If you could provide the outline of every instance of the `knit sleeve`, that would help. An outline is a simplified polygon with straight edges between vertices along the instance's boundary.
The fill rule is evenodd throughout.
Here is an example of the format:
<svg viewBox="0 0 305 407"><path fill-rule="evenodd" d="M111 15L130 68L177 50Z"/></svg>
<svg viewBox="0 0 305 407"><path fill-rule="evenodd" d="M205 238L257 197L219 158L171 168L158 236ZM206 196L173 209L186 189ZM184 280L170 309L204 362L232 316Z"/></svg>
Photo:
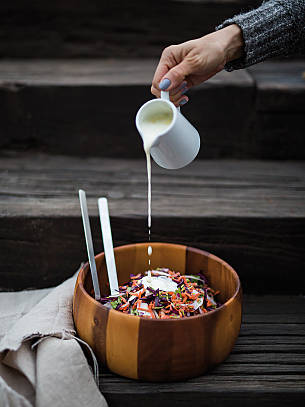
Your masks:
<svg viewBox="0 0 305 407"><path fill-rule="evenodd" d="M265 2L259 7L249 12L237 15L223 22L223 23L215 29L218 30L232 24L237 24L242 29L244 42L244 51L242 57L226 64L225 69L231 71L238 69L245 68L271 57L291 55L297 53L305 54L305 0L271 0Z"/></svg>

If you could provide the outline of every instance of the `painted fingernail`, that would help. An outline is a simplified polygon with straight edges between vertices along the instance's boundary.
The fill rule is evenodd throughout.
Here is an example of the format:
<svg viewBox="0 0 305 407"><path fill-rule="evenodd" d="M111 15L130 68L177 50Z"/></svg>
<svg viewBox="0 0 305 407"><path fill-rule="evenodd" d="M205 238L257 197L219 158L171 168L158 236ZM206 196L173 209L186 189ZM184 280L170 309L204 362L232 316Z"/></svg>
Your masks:
<svg viewBox="0 0 305 407"><path fill-rule="evenodd" d="M185 81L183 81L179 88L181 90L183 89L187 86L187 82Z"/></svg>
<svg viewBox="0 0 305 407"><path fill-rule="evenodd" d="M182 89L181 93L182 95L186 93L188 90L188 88L186 87Z"/></svg>
<svg viewBox="0 0 305 407"><path fill-rule="evenodd" d="M187 99L182 99L179 103L180 107L181 106L185 105L188 101Z"/></svg>
<svg viewBox="0 0 305 407"><path fill-rule="evenodd" d="M164 79L160 82L159 87L161 90L165 90L170 86L171 82L169 79L166 78Z"/></svg>

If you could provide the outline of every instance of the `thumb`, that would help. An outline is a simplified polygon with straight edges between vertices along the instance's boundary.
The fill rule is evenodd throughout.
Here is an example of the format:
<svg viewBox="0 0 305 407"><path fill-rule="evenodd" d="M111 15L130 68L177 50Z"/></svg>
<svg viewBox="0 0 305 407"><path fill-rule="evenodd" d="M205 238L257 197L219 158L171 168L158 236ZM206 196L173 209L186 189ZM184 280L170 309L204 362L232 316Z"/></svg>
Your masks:
<svg viewBox="0 0 305 407"><path fill-rule="evenodd" d="M175 66L167 72L161 80L159 84L159 89L169 91L176 88L184 81L186 77L189 73L189 67L187 62L186 61L182 61L182 62Z"/></svg>

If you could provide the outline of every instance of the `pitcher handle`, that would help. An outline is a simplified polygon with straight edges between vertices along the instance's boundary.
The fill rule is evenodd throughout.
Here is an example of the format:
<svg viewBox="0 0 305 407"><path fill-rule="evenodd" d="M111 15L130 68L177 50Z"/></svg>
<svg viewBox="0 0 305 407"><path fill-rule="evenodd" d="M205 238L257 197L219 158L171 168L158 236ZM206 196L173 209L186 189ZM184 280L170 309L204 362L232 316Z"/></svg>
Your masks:
<svg viewBox="0 0 305 407"><path fill-rule="evenodd" d="M163 91L161 91L161 99L164 100L170 101L169 92Z"/></svg>
<svg viewBox="0 0 305 407"><path fill-rule="evenodd" d="M165 91L161 91L161 99L164 100L170 101L169 92ZM178 106L177 109L180 113L180 106Z"/></svg>

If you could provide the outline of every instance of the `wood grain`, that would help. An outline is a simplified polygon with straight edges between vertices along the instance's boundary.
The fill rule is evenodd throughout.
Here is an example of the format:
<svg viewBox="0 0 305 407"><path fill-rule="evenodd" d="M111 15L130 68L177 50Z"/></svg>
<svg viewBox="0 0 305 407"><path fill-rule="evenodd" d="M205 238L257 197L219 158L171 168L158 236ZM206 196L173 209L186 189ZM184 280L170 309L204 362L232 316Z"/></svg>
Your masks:
<svg viewBox="0 0 305 407"><path fill-rule="evenodd" d="M101 376L101 389L111 407L118 406L123 402L128 406L137 405L154 406L158 403L165 403L188 407L190 402L207 405L222 405L226 407L241 405L248 407L253 407L259 403L263 407L273 407L281 405L284 399L296 406L303 406L305 394L305 365L303 360L304 356L305 332L305 301L303 296L250 296L244 295L243 319L247 321L253 314L260 317L259 324L250 336L239 336L231 354L226 361L205 375L184 382L168 383L158 383L136 382L111 374L103 369ZM291 316L296 317L303 328L302 335L277 332L277 326L273 323L272 318L276 319L281 315L286 319L285 323L289 325ZM274 333L270 335L271 325L275 326ZM266 332L263 327L268 327Z"/></svg>
<svg viewBox="0 0 305 407"><path fill-rule="evenodd" d="M164 216L169 213L173 216L195 217L218 216L281 218L302 218L305 213L304 207L305 191L305 162L286 162L246 160L197 160L186 167L173 171L162 169L153 163L152 173L153 215ZM92 158L80 159L75 157L57 156L35 153L15 154L1 155L0 166L0 214L8 216L47 216L51 215L79 217L79 207L76 193L78 188L84 188L87 192L90 214L97 216L96 196L103 195L109 197L112 216L147 216L147 178L145 160Z"/></svg>
<svg viewBox="0 0 305 407"><path fill-rule="evenodd" d="M99 316L102 306L92 298L89 299L84 287L86 280L91 279L88 268L88 264L80 271L73 304L75 325L78 333L82 339L84 333L89 344L100 358L112 372L129 378L153 381L169 381L182 380L199 375L220 363L228 356L238 336L241 320L241 289L238 277L234 270L226 263L208 253L178 245L151 243L153 250L161 264L177 271L181 269L183 273L187 264L189 273L196 274L202 270L202 263L199 268L197 256L209 257L207 273L213 277L213 288L225 291L223 306L209 313L187 318L175 320L153 320L141 317L133 316L111 309L105 321L105 310ZM119 247L115 249L115 258L119 266L117 270L120 282L127 274L141 272L142 275L148 265L147 244L138 244ZM99 347L99 337L94 336L101 334L92 326L88 325L88 321L92 321L104 331L102 337L106 337L106 346L103 341ZM97 255L98 270L101 271L100 264L103 260L104 254ZM80 313L79 306L82 306L82 313L86 313L86 319ZM196 256L196 261L192 263L192 255ZM227 278L225 274L232 274L232 278ZM222 267L215 267L218 263ZM130 281L128 277L124 282ZM91 308L96 303L95 309Z"/></svg>
<svg viewBox="0 0 305 407"><path fill-rule="evenodd" d="M256 107L259 112L277 112L281 111L285 115L289 112L305 112L305 107L303 95L305 87L305 82L303 74L305 67L304 61L295 61L291 63L288 61L283 61L270 64L258 64L255 66L249 68L248 71L256 82L257 92Z"/></svg>
<svg viewBox="0 0 305 407"><path fill-rule="evenodd" d="M150 91L151 82L158 59L130 59L122 61L116 59L92 60L76 59L78 60L28 60L0 61L0 111L3 133L0 142L0 147L21 149L32 148L57 154L115 157L138 158L143 156L142 145L134 123L136 112L142 104L153 97ZM206 83L191 92L192 108L187 107L183 110L185 115L198 129L206 145L199 152L200 157L239 157L245 152L251 150L251 143L245 142L249 116L253 109L255 86L251 76L245 71L238 71L231 73L223 71ZM218 110L222 110L222 121L218 120ZM107 103L100 102L107 99ZM239 123L238 129L235 122Z"/></svg>
<svg viewBox="0 0 305 407"><path fill-rule="evenodd" d="M151 81L158 64L158 59L154 58L131 58L122 60L116 59L50 59L45 60L41 59L35 60L29 59L7 60L1 60L0 65L0 85L2 88L17 92L24 86L86 86L108 86L144 85L148 86ZM223 70L213 77L205 84L204 88L212 87L213 89L225 86L231 86L250 87L254 85L252 77L246 70L238 72L236 71L229 73ZM15 83L15 90L13 87Z"/></svg>
<svg viewBox="0 0 305 407"><path fill-rule="evenodd" d="M304 164L300 162L276 162L207 160L196 161L186 168L171 172L153 166L152 240L183 244L209 251L219 256L234 266L241 277L244 290L249 293L304 293L305 195ZM77 193L79 188L86 189L96 252L103 251L96 200L101 195L109 198L112 231L115 245L147 241L147 180L144 160L83 159L61 156L53 156L38 153L0 156L0 235L1 243L0 260L1 288L6 289L19 289L33 287L45 287L55 285L71 275L87 257L86 252ZM287 284L287 272L293 270L289 275L289 284ZM24 268L32 272L24 274Z"/></svg>
<svg viewBox="0 0 305 407"><path fill-rule="evenodd" d="M97 304L92 297L88 294L89 290L90 284L82 278L83 276L79 274L77 283L75 287L73 302L73 319L79 336L87 343L95 349L97 356L102 363L106 365L106 353L107 349L106 332L104 328L108 324L109 310L106 308L101 306L101 304ZM88 291L83 288L86 287ZM88 265L84 266L88 268Z"/></svg>
<svg viewBox="0 0 305 407"><path fill-rule="evenodd" d="M47 57L61 58L66 57L105 57L109 58L120 57L134 57L153 56L158 57L165 46L201 36L206 33L213 31L217 25L227 18L258 3L258 0L214 0L188 1L156 0L153 7L145 1L137 0L127 3L121 0L114 0L110 3L91 1L77 0L72 3L68 0L54 1L49 3L39 2L31 0L26 2L3 2L0 7L3 40L0 49L1 55L9 58L24 57L28 58Z"/></svg>
<svg viewBox="0 0 305 407"><path fill-rule="evenodd" d="M106 363L110 370L117 372L123 376L135 379L139 379L138 368L138 344L140 333L139 328L140 322L140 318L129 315L126 315L120 312L114 310L110 310L109 317L106 330L106 344L107 348Z"/></svg>
<svg viewBox="0 0 305 407"><path fill-rule="evenodd" d="M66 59L0 60L0 115L2 126L1 148L24 150L28 149L80 156L84 155L109 157L142 158L142 146L133 121L138 108L151 97L150 89L151 82L158 59L129 58L123 61L116 59ZM304 129L305 82L302 76L305 61L293 61L287 62L266 62L250 69L231 72L222 71L205 83L188 91L191 102L183 108L183 113L199 131L203 143L199 153L199 158L304 159ZM107 103L100 102L107 99Z"/></svg>

